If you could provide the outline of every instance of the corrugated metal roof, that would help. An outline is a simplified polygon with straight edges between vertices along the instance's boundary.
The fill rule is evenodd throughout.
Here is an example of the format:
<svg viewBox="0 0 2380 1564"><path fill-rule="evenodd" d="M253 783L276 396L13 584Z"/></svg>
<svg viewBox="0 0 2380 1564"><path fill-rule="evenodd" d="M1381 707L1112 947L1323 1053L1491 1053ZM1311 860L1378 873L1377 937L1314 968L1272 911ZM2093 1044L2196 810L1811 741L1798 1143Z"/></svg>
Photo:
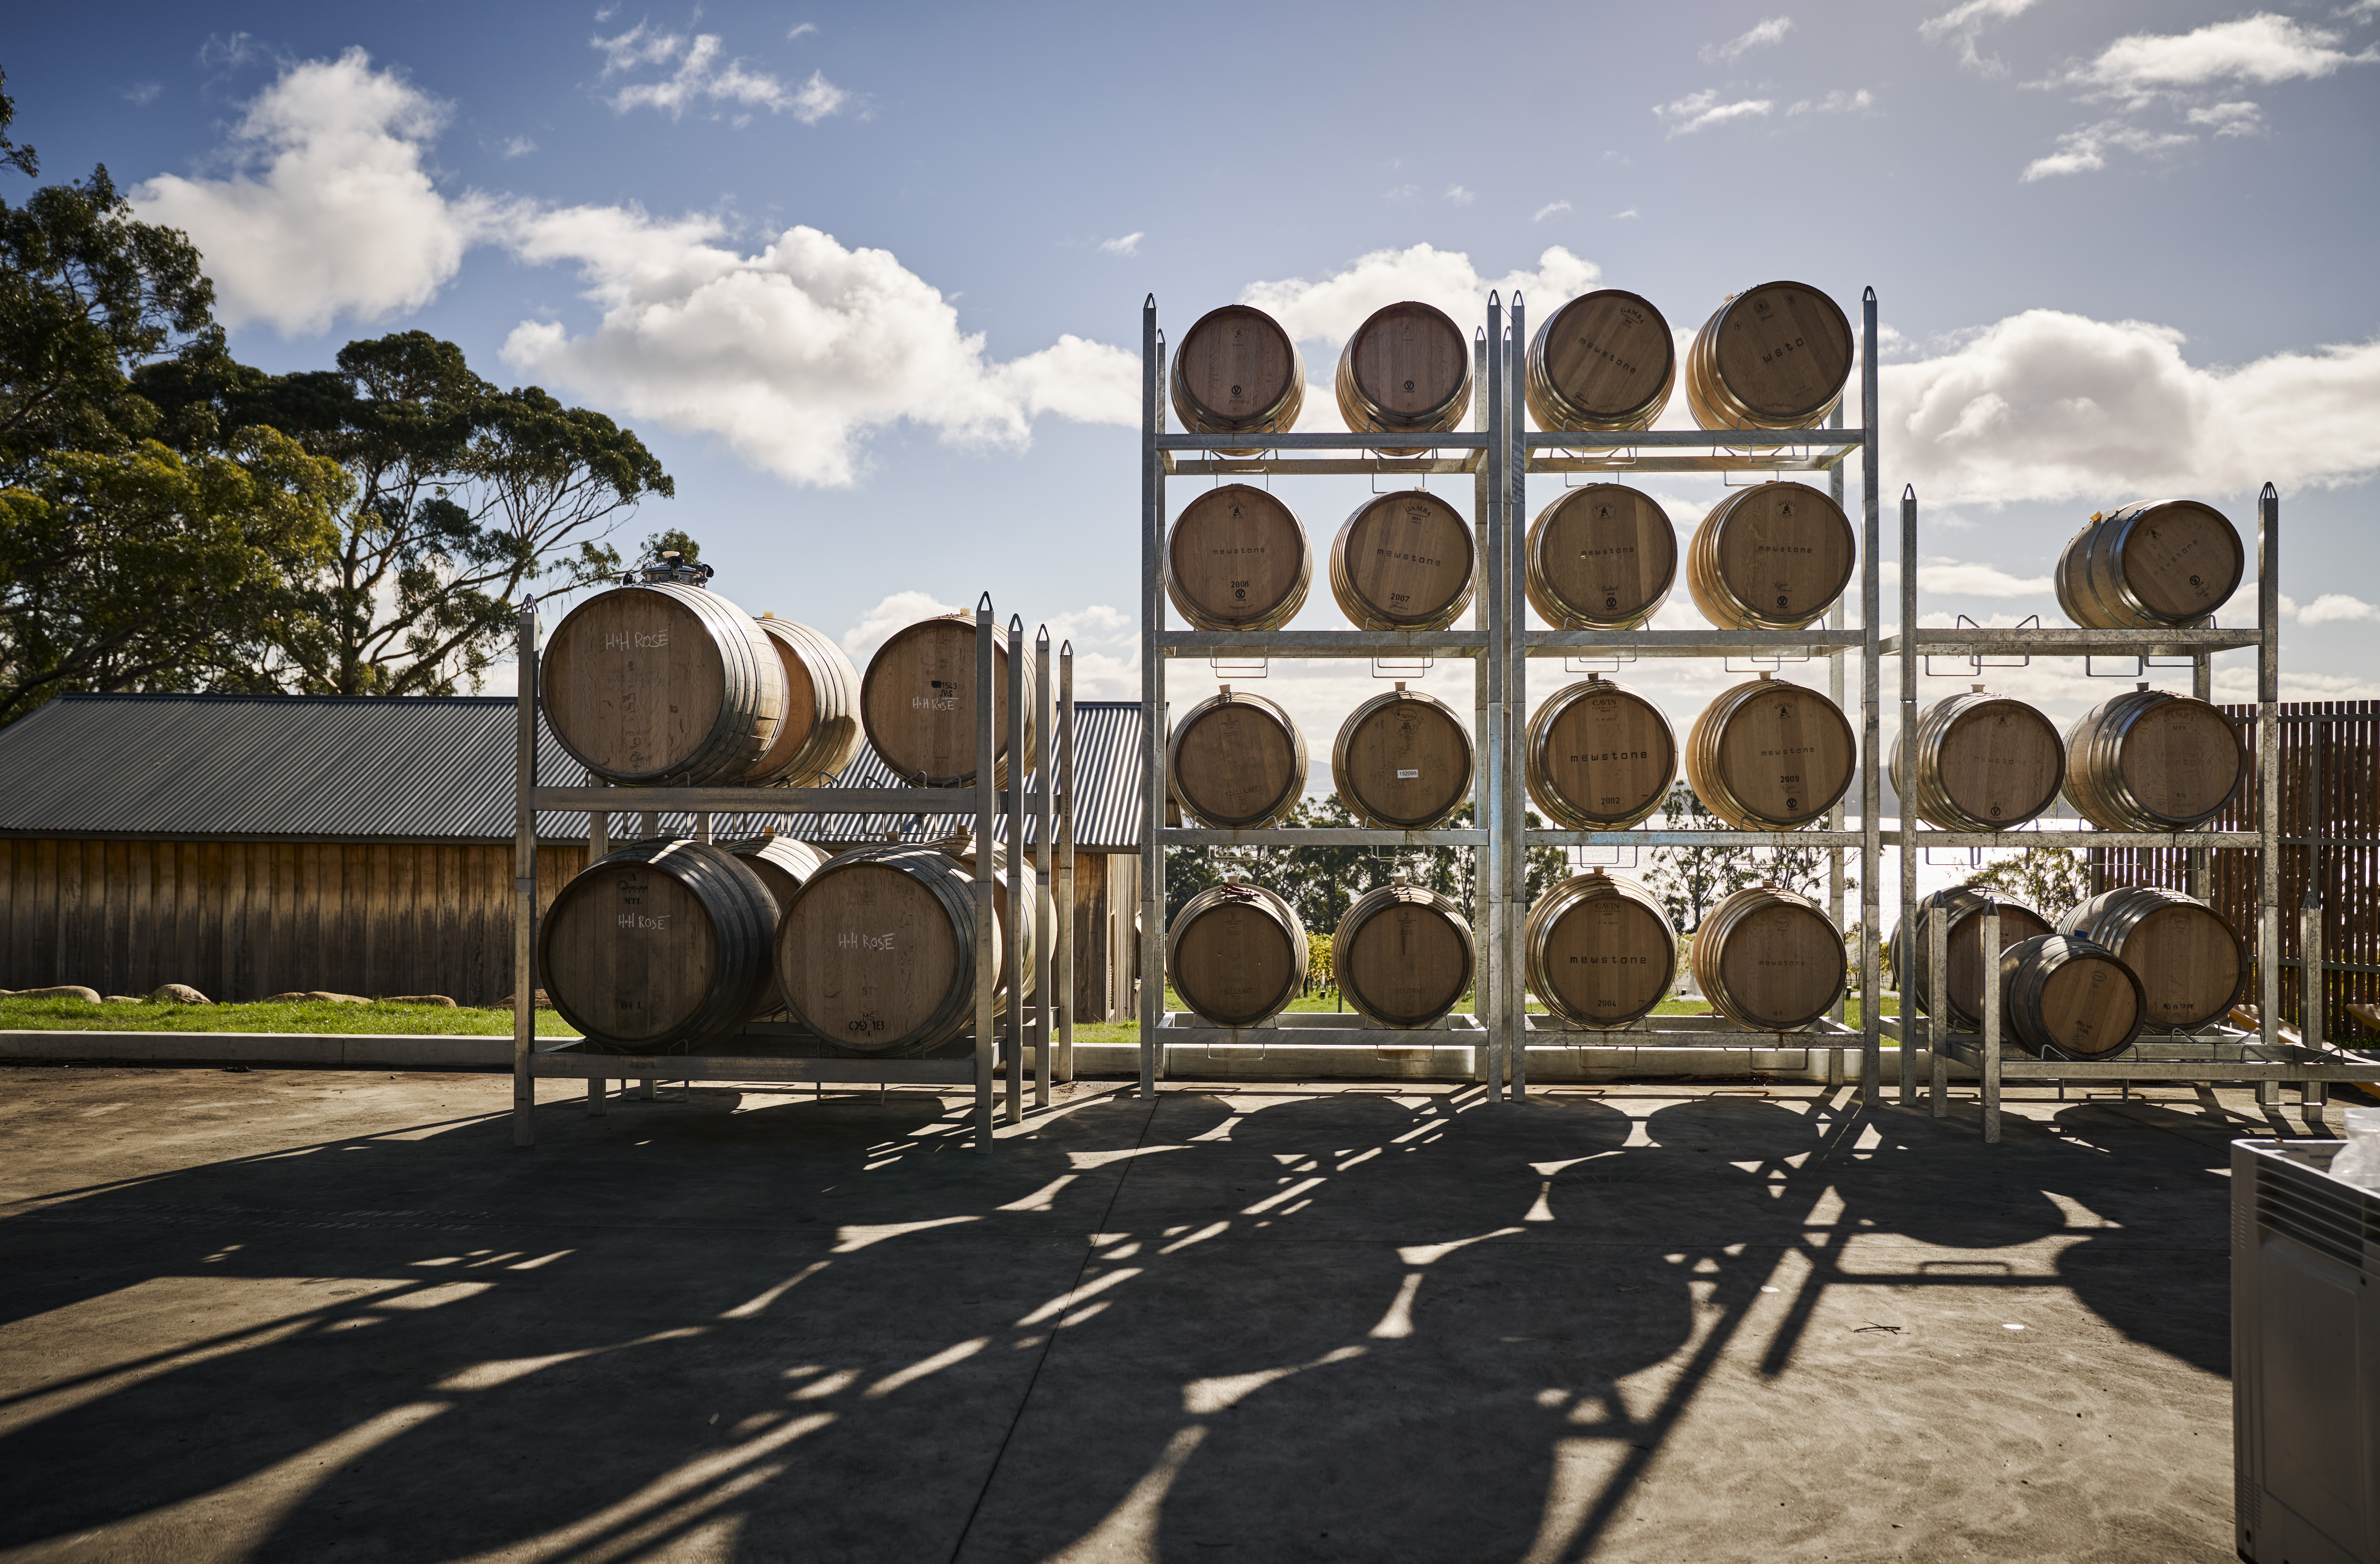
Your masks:
<svg viewBox="0 0 2380 1564"><path fill-rule="evenodd" d="M506 841L512 837L516 703L510 697L360 697L68 694L0 731L0 836L267 840ZM1136 848L1139 707L1128 703L1077 703L1078 844L1087 850L1124 851ZM719 822L721 829L761 830L826 841L937 838L967 828L969 819L786 815ZM583 769L540 727L540 779L571 786L587 779ZM844 786L897 787L885 764L868 748L839 780ZM547 812L538 822L541 839L584 839L586 816ZM690 828L681 815L665 819L664 829Z"/></svg>
<svg viewBox="0 0 2380 1564"><path fill-rule="evenodd" d="M1137 851L1140 832L1141 710L1135 702L1077 702L1075 707L1077 808L1075 835L1078 850L1107 852ZM786 817L777 831L804 840L837 844L885 840L889 835L902 841L935 841L973 830L973 815L892 815L832 816L804 813ZM836 781L840 787L892 788L903 785L872 748L864 743L859 756ZM1027 817L1026 843L1038 842L1035 821ZM1006 840L1005 819L996 825L996 837Z"/></svg>

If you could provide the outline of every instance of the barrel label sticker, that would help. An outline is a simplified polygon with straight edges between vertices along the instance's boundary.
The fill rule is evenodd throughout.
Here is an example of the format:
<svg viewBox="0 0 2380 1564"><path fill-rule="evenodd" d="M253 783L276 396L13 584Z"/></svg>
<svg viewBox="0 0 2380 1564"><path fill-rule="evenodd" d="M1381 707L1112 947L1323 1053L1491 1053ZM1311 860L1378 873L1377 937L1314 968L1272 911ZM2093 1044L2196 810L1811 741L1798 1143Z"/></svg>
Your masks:
<svg viewBox="0 0 2380 1564"><path fill-rule="evenodd" d="M894 935L888 933L880 935L861 933L846 932L837 936L838 948L890 952L894 949Z"/></svg>
<svg viewBox="0 0 2380 1564"><path fill-rule="evenodd" d="M1395 774L1397 779L1417 779L1420 776L1420 771L1416 769L1398 769Z"/></svg>
<svg viewBox="0 0 2380 1564"><path fill-rule="evenodd" d="M606 652L666 648L669 643L667 632L617 631L604 631L601 636L602 650Z"/></svg>

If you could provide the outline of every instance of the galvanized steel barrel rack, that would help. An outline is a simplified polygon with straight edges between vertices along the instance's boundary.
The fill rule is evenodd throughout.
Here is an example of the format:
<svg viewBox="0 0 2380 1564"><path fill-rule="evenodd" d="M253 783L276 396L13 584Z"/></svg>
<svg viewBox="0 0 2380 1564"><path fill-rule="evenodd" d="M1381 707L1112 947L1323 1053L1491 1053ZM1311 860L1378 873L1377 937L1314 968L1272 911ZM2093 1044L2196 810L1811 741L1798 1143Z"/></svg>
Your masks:
<svg viewBox="0 0 2380 1564"><path fill-rule="evenodd" d="M1902 917L1916 909L1918 853L1944 848L2154 848L2187 850L2190 892L2205 897L2210 851L2261 849L2261 913L2252 941L2258 977L2258 1028L2252 1032L2219 1023L2187 1033L2147 1033L2117 1055L2087 1061L2011 1056L2004 1044L1998 962L1985 962L1985 1023L1978 1033L1952 1033L1939 1016L1917 1024L1889 1023L1900 1043L1900 1094L1902 1106L1915 1106L1922 1060L1932 1116L1946 1117L1949 1069L1954 1063L1975 1074L1985 1142L2000 1141L2002 1083L2084 1081L2255 1082L2261 1102L2277 1104L2282 1082L2296 1082L2308 1105L2322 1102L2330 1081L2380 1081L2380 1061L2325 1045L2317 1029L2293 1040L2278 1030L2280 837L2278 773L2279 497L2268 483L2258 499L2255 623L2240 627L1913 629L1882 641L1882 654L1899 659L1901 731L1914 731L1919 715L1919 675L1968 678L1993 666L2034 657L2131 660L2145 674L2152 658L2187 658L2197 700L2212 698L2212 657L2223 652L2252 650L2257 653L2258 710L2252 753L2260 805L2255 831L2125 832L2078 825L1974 834L1922 826L1905 802L1894 842L1900 849ZM1912 488L1901 495L1901 557L1918 557L1918 499ZM1917 627L1917 573L1903 568L1899 623ZM1940 994L1947 968L1940 920L1925 959ZM2319 908L2305 913L2310 951L2319 959ZM1985 949L1997 948L1997 912L1985 913ZM1955 666L1937 672L1930 662L1946 658Z"/></svg>
<svg viewBox="0 0 2380 1564"><path fill-rule="evenodd" d="M1166 1012L1165 854L1170 848L1198 845L1473 847L1484 856L1477 928L1491 928L1504 909L1489 899L1488 872L1512 845L1494 807L1506 709L1500 703L1507 601L1496 585L1520 537L1503 515L1505 430L1519 399L1520 355L1502 341L1502 310L1493 300L1475 345L1472 429L1461 432L1188 434L1168 431L1168 352L1153 295L1144 303L1143 350L1141 651L1143 724L1139 945L1140 1088L1146 1097L1167 1074L1169 1055L1195 1074L1319 1072L1322 1058L1358 1058L1364 1074L1459 1076L1488 1081L1491 1097L1500 1095L1498 1052L1510 1029L1499 1029L1487 1004L1503 947L1479 937L1478 1013L1454 1012L1427 1029L1370 1028L1359 1017L1284 1013L1264 1027L1215 1028L1193 1014ZM1224 662L1309 658L1369 659L1470 658L1475 666L1473 796L1477 827L1421 830L1269 827L1229 831L1167 825L1167 671L1178 658ZM1200 630L1172 628L1166 585L1167 480L1226 475L1469 476L1474 535L1481 578L1463 625L1439 630ZM1426 448L1420 456L1385 457L1384 449Z"/></svg>
<svg viewBox="0 0 2380 1564"><path fill-rule="evenodd" d="M1774 1054L1823 1052L1828 1083L1843 1083L1847 1051L1860 1051L1862 1097L1872 1104L1880 1093L1881 1039L1874 1005L1864 1006L1861 1028L1847 1028L1840 997L1829 1016L1797 1032L1748 1032L1721 1017L1649 1017L1633 1026L1607 1031L1563 1029L1555 1017L1528 1017L1520 978L1527 848L1740 846L1827 848L1830 856L1828 911L1838 930L1843 926L1847 866L1857 861L1864 928L1877 927L1880 834L1878 498L1876 358L1878 304L1868 288L1860 318L1860 425L1846 429L1839 405L1825 428L1536 432L1527 428L1520 374L1504 383L1500 481L1508 485L1509 537L1491 592L1503 609L1497 702L1514 715L1496 761L1508 847L1498 865L1497 971L1512 975L1497 991L1496 1010L1506 1034L1527 1040L1510 1053L1511 1089L1524 1096L1533 1057L1544 1075L1675 1068L1658 1057L1673 1050L1722 1050L1746 1054L1751 1069L1780 1068ZM1860 678L1857 829L1849 829L1840 799L1820 827L1785 832L1528 829L1522 788L1529 659L1625 662L1645 658L1724 658L1756 668L1817 657L1827 662L1830 700L1845 711L1847 669L1855 665ZM1844 600L1837 600L1821 629L1527 629L1524 538L1531 513L1529 475L1599 474L1617 481L1634 473L1828 474L1832 500L1844 502L1846 463L1856 456L1863 470L1857 627L1846 628ZM1506 345L1516 365L1527 340L1522 299L1512 299ZM1863 994L1877 991L1876 951L1866 940L1857 959Z"/></svg>
<svg viewBox="0 0 2380 1564"><path fill-rule="evenodd" d="M1037 1107L1049 1106L1052 1078L1072 1080L1072 1005L1059 1006L1053 1028L1053 979L1072 992L1075 732L1071 641L1056 648L1057 679L1051 679L1052 647L1046 628L1036 641L1038 710L1033 730L1030 778L1023 764L1008 767L1013 786L1002 788L994 778L994 612L988 593L976 607L978 769L972 787L936 788L542 786L536 776L538 629L535 598L524 599L516 617L519 677L516 800L514 1136L516 1145L534 1144L535 1082L540 1077L585 1080L589 1113L604 1113L609 1081L642 1080L649 1096L656 1080L821 1082L974 1087L973 1149L989 1152L994 1141L994 1082L1005 1078L1004 1122L1021 1123L1026 1057L1032 1055ZM1032 819L1038 886L1034 908L1025 908L1022 875L1009 879L1009 926L1035 919L1033 1002L1022 1000L1019 942L1004 942L1002 963L990 961L996 891L992 853L976 854L977 974L971 1046L927 1057L879 1057L838 1048L793 1023L747 1022L733 1051L640 1056L582 1053L574 1044L540 1045L534 1032L537 818L540 811L588 814L589 862L604 855L611 814L642 815L641 836L658 835L661 813L689 813L697 840L711 841L719 817L809 813L851 815L937 813L972 815L978 842L991 842L1004 815L1007 840L1021 851ZM1007 751L1026 757L1023 655L1009 658ZM1010 643L1021 647L1022 621L1010 620ZM1005 987L1004 1016L994 997Z"/></svg>

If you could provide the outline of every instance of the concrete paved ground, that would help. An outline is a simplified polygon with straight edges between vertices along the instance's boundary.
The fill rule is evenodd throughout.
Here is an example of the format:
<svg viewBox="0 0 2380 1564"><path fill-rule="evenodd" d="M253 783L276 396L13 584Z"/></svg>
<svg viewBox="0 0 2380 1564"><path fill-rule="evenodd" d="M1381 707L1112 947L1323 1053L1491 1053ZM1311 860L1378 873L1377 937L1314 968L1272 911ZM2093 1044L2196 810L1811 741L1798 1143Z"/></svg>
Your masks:
<svg viewBox="0 0 2380 1564"><path fill-rule="evenodd" d="M510 1145L506 1077L11 1068L0 1081L0 1559L1490 1560L2227 1558L2231 1556L2225 1142L2274 1129L2245 1094L2012 1102L2006 1144L1982 1147L1967 1104L1946 1123L1814 1087L1583 1088L1496 1108L1469 1088L1169 1088L1153 1106L1088 1084L980 1157L964 1151L958 1098L706 1088L587 1118L565 1083L548 1083L536 1150Z"/></svg>

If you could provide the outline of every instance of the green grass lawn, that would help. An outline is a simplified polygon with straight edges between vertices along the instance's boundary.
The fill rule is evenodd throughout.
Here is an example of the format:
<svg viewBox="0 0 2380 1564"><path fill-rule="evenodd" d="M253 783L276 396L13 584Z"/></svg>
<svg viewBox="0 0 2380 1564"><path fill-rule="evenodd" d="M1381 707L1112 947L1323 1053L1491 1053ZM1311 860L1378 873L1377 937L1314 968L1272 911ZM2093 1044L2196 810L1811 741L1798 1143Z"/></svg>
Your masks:
<svg viewBox="0 0 2380 1564"><path fill-rule="evenodd" d="M197 1005L152 1002L95 1004L76 998L28 998L0 997L0 1030L52 1030L338 1033L512 1035L513 1020L511 1008L452 1008L419 1005L290 1002ZM538 1010L535 1017L540 1036L574 1036L577 1032L551 1010Z"/></svg>

